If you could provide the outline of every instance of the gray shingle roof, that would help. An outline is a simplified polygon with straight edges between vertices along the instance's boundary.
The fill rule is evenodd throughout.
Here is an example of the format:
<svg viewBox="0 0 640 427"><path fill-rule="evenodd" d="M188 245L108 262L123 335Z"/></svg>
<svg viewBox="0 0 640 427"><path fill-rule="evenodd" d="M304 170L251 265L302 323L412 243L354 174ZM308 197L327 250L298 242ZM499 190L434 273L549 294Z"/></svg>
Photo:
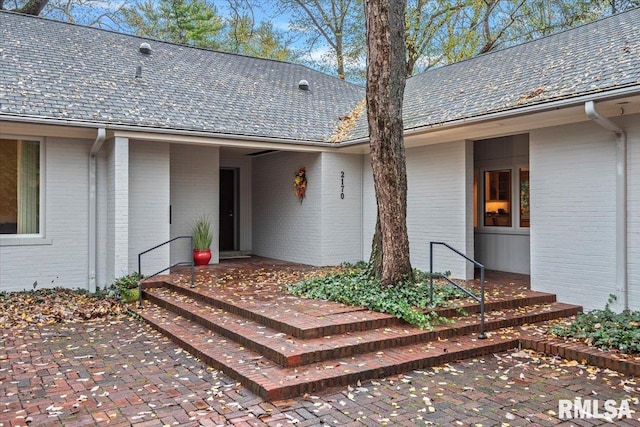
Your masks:
<svg viewBox="0 0 640 427"><path fill-rule="evenodd" d="M339 117L349 113L364 96L363 88L299 65L242 56L154 41L117 33L4 12L0 12L0 31L2 38L0 45L0 113L93 122L307 141L326 141L331 137L339 122ZM147 56L138 51L141 42L149 42L153 52ZM310 83L310 91L298 90L298 83L302 78ZM142 66L142 78L135 78L136 66Z"/></svg>
<svg viewBox="0 0 640 427"><path fill-rule="evenodd" d="M408 80L407 91L417 96L407 99L407 124L408 128L503 110L640 83L640 9L635 10L537 40L425 73ZM434 101L438 108L428 108Z"/></svg>
<svg viewBox="0 0 640 427"><path fill-rule="evenodd" d="M409 129L431 126L508 110L516 110L523 107L636 85L640 93L640 7L620 14L520 45L428 71L407 80L404 107L404 127ZM368 133L365 114L351 134L351 138L365 137Z"/></svg>
<svg viewBox="0 0 640 427"><path fill-rule="evenodd" d="M285 139L295 141L328 141L336 130L340 116L348 115L364 97L365 89L299 65L246 57L149 40L153 51L149 57L137 52L142 38L36 18L0 12L0 28L3 39L0 45L0 114L20 115L147 127ZM534 41L426 72L408 79L405 92L404 121L406 129L425 127L529 106L632 86L640 86L640 7L633 10ZM365 113L347 139L364 138L368 133ZM311 91L300 91L296 85L301 78L310 81ZM142 78L135 78L136 67L142 65Z"/></svg>

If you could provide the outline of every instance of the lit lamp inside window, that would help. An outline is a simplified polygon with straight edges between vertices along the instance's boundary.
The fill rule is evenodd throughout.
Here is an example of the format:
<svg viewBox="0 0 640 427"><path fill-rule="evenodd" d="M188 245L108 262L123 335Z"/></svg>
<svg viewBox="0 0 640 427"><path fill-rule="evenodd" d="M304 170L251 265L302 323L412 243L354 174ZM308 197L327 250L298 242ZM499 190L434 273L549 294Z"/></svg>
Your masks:
<svg viewBox="0 0 640 427"><path fill-rule="evenodd" d="M511 194L511 170L499 170L497 171L486 171L484 175L485 194L484 195L484 226L511 227L512 223Z"/></svg>

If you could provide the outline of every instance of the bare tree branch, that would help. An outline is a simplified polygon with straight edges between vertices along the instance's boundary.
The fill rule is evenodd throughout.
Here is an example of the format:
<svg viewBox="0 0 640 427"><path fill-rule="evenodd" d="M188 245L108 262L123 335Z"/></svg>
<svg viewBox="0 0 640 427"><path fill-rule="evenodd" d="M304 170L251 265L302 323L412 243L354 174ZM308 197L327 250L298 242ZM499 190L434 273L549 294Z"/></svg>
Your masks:
<svg viewBox="0 0 640 427"><path fill-rule="evenodd" d="M25 14L37 16L40 14L49 1L50 0L30 0L21 7L14 10L15 12Z"/></svg>

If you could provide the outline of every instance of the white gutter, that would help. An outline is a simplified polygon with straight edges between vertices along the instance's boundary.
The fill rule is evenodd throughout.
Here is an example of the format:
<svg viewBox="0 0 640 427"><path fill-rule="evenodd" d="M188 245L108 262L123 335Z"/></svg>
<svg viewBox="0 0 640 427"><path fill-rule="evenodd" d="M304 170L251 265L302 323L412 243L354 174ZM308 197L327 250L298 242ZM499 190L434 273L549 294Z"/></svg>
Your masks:
<svg viewBox="0 0 640 427"><path fill-rule="evenodd" d="M624 130L612 121L599 113L593 100L585 103L585 112L587 117L602 127L614 133L616 137L616 283L618 290L623 294L623 305L625 311L629 309L628 293L629 295L628 282L627 215L627 136Z"/></svg>
<svg viewBox="0 0 640 427"><path fill-rule="evenodd" d="M128 125L112 124L79 120L68 120L53 118L33 116L23 116L11 114L0 114L0 121L4 120L8 121L24 123L48 125L57 125L84 128L98 128L102 127L114 131L125 131L174 135L179 135L208 138L213 139L221 139L279 144L284 144L289 147L297 145L301 146L305 146L329 148L338 148L338 144L320 141L310 141L289 139L274 137L266 137L247 135L237 135L217 132L195 131L180 129L166 128L144 127Z"/></svg>
<svg viewBox="0 0 640 427"><path fill-rule="evenodd" d="M89 213L88 236L88 272L89 292L96 292L96 272L97 250L97 206L96 202L97 184L96 174L97 168L97 161L96 156L105 140L106 135L106 131L104 127L99 127L97 131L96 139L90 150L89 159Z"/></svg>

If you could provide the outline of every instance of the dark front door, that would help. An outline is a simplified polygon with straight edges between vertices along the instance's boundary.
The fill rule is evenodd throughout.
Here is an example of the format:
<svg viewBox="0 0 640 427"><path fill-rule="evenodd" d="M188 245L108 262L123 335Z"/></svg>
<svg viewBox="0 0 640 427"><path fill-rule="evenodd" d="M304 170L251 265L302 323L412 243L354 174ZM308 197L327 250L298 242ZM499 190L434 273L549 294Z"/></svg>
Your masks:
<svg viewBox="0 0 640 427"><path fill-rule="evenodd" d="M235 218L237 214L236 209L236 171L232 169L221 169L220 172L220 236L220 251L233 251L237 249L235 246L236 222Z"/></svg>

